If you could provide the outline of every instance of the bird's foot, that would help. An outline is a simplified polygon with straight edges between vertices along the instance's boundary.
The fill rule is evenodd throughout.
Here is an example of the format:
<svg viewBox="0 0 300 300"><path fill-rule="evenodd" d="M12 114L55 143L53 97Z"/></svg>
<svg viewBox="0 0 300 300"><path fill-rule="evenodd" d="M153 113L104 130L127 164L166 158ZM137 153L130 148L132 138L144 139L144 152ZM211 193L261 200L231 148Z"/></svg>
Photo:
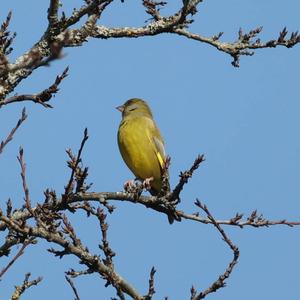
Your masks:
<svg viewBox="0 0 300 300"><path fill-rule="evenodd" d="M127 180L124 184L123 186L125 191L127 192L131 192L136 189L136 185L135 180L131 179L133 180Z"/></svg>
<svg viewBox="0 0 300 300"><path fill-rule="evenodd" d="M151 182L155 179L152 177L148 178L146 178L143 182L142 184L144 189L145 188L146 190L150 190L151 188Z"/></svg>

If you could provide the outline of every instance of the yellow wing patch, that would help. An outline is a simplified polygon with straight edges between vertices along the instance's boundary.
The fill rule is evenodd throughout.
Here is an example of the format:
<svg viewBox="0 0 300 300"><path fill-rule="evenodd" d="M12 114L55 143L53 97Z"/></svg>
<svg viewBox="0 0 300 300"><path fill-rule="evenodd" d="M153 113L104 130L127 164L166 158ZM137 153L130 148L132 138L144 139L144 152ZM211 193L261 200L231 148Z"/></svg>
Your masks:
<svg viewBox="0 0 300 300"><path fill-rule="evenodd" d="M164 167L164 160L159 152L157 152L156 155L158 159L160 165L163 170Z"/></svg>
<svg viewBox="0 0 300 300"><path fill-rule="evenodd" d="M157 159L159 166L161 170L164 168L165 163L164 158L165 160L165 153L163 141L158 129L152 119L147 118L148 125L147 128L147 136L149 140L149 143L151 146Z"/></svg>

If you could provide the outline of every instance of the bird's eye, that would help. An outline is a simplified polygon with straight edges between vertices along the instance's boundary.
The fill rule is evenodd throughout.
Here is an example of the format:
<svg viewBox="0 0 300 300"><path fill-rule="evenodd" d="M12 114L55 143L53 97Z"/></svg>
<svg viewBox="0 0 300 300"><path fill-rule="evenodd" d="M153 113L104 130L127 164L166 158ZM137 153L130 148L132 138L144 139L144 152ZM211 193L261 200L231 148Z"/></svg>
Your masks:
<svg viewBox="0 0 300 300"><path fill-rule="evenodd" d="M135 104L134 104L130 106L129 107L129 111L133 111L139 107Z"/></svg>

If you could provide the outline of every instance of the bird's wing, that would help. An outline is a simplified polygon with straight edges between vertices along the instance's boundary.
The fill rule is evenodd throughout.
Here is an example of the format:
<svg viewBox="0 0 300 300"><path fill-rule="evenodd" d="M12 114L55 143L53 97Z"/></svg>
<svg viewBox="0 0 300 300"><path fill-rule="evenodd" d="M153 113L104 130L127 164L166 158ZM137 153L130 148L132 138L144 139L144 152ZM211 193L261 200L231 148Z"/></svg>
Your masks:
<svg viewBox="0 0 300 300"><path fill-rule="evenodd" d="M161 169L163 169L165 165L165 155L166 157L163 139L158 129L153 120L152 120L148 118L147 117L149 125L149 130L147 133L151 145L153 145L153 149L160 165Z"/></svg>
<svg viewBox="0 0 300 300"><path fill-rule="evenodd" d="M165 151L163 143L158 138L154 136L153 139L154 145L155 143L156 151L156 155L157 157L161 168L163 169L165 164Z"/></svg>

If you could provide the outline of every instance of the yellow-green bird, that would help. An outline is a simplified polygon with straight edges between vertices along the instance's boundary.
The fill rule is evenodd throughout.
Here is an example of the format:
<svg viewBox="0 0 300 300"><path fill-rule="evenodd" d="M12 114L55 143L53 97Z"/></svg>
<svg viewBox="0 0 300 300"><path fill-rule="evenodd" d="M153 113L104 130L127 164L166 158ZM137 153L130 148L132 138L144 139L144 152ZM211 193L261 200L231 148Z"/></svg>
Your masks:
<svg viewBox="0 0 300 300"><path fill-rule="evenodd" d="M155 123L151 110L147 103L143 99L134 98L127 101L122 105L117 107L118 110L122 112L122 118L118 132L118 146L123 159L128 167L139 180L147 182L151 186L150 191L151 195L156 195L161 191L162 185L162 176L165 165L166 156L164 146L164 142L159 130Z"/></svg>

